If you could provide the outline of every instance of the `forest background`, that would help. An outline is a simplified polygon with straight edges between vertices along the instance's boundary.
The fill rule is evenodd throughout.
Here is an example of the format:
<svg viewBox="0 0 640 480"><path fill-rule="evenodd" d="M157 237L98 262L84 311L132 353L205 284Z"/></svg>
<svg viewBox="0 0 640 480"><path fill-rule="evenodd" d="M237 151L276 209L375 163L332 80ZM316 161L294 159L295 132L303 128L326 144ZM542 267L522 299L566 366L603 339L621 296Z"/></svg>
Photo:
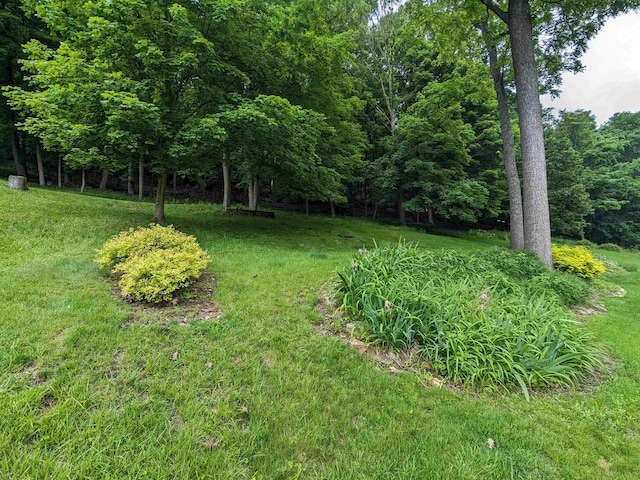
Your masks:
<svg viewBox="0 0 640 480"><path fill-rule="evenodd" d="M0 3L0 79L4 95L0 103L0 170L3 175L18 173L41 185L122 190L131 195L156 196L156 220L164 221L165 197L222 201L224 210L241 201L254 210L265 201L270 207L383 218L405 224L514 228L514 182L523 183L521 126L518 122L512 43L513 26L503 21L518 4L525 4L531 15L540 93L558 91L562 71L580 71L580 56L605 20L635 7L637 2L579 2L407 1L338 0L118 1L8 0ZM554 235L632 247L640 245L640 113L619 112L598 128L590 111L561 111L558 117L542 111L551 231ZM501 84L508 116L501 119L499 105ZM511 154L507 148L509 134L513 140Z"/></svg>

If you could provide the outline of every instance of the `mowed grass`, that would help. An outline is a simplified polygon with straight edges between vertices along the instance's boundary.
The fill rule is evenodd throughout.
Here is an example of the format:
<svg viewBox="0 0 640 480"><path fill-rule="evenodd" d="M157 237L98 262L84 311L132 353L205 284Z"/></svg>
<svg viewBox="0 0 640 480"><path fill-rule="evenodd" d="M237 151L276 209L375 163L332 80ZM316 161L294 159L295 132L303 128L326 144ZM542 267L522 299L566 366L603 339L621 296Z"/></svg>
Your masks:
<svg viewBox="0 0 640 480"><path fill-rule="evenodd" d="M360 246L403 238L429 249L479 249L496 242L424 235L416 231L348 219L333 219L278 212L276 220L221 216L219 207L201 204L167 205L168 221L181 231L195 235L214 260L210 268L217 281L215 298L224 314L218 321L180 324L179 305L172 321L133 319L134 309L111 295L112 285L94 265L95 250L117 232L148 223L153 205L38 189L20 193L0 187L0 479L200 479L366 479L639 478L640 469L640 271L614 278L628 293L625 298L605 299L609 313L587 318L587 324L615 360L609 375L597 387L535 395L528 403L521 394L461 391L426 386L412 373L391 374L344 343L316 332L318 293ZM639 254L600 252L624 265L640 267ZM487 438L495 440L495 448L488 449Z"/></svg>

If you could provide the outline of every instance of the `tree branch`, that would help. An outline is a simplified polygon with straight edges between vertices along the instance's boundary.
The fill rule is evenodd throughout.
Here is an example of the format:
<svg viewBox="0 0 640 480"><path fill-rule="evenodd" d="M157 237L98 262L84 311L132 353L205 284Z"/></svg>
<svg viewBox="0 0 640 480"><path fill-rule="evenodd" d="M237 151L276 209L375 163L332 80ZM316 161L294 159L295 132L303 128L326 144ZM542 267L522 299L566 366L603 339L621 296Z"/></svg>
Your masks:
<svg viewBox="0 0 640 480"><path fill-rule="evenodd" d="M509 22L508 17L508 12L503 10L492 0L478 0L483 4L490 10L499 17L502 21L508 25Z"/></svg>

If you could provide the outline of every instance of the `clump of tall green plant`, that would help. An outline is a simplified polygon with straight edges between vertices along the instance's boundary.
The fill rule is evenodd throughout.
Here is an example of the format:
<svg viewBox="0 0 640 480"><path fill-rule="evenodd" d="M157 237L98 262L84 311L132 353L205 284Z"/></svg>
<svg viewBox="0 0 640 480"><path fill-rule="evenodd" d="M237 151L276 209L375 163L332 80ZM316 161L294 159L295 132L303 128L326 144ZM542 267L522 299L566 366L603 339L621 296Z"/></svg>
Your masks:
<svg viewBox="0 0 640 480"><path fill-rule="evenodd" d="M177 231L171 226L153 225L147 228L131 229L112 238L98 251L96 261L100 267L118 278L118 283L122 295L136 300L154 303L172 300L176 295L185 290L200 276L210 261L210 257L198 244L195 238Z"/></svg>
<svg viewBox="0 0 640 480"><path fill-rule="evenodd" d="M589 293L587 284L582 280L561 272L551 272L531 254L498 249L482 253L447 251L433 252L400 243L396 245L361 251L339 275L337 291L343 309L359 323L367 339L372 343L397 349L416 347L434 371L456 382L485 387L519 385L528 397L529 388L545 385L571 384L598 365L599 354L588 333L563 305L582 302Z"/></svg>

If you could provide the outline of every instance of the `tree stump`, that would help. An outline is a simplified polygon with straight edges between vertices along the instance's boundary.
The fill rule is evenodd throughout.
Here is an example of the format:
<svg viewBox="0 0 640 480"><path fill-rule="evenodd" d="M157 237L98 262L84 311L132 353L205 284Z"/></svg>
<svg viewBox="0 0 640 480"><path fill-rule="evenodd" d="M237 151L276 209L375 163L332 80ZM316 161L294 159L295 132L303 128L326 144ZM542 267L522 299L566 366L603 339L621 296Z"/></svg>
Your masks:
<svg viewBox="0 0 640 480"><path fill-rule="evenodd" d="M27 177L23 176L11 175L9 177L7 186L10 188L24 191L28 190L27 183Z"/></svg>

